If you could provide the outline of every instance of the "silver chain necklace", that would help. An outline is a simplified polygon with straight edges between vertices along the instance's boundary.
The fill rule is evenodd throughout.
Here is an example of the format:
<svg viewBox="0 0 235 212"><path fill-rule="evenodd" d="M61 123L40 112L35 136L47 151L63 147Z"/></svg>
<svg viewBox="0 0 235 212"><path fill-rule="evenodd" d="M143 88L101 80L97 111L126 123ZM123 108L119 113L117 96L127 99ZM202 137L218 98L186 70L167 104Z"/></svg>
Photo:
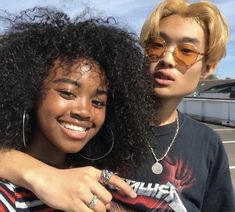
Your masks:
<svg viewBox="0 0 235 212"><path fill-rule="evenodd" d="M173 138L165 153L162 157L158 158L157 157L154 151L149 142L148 141L148 146L151 151L152 154L156 162L152 165L152 172L157 175L161 174L163 171L163 167L161 163L159 162L161 161L166 157L173 144L174 143L179 131L179 121L178 116L177 114L176 120L176 124L177 124L175 133Z"/></svg>

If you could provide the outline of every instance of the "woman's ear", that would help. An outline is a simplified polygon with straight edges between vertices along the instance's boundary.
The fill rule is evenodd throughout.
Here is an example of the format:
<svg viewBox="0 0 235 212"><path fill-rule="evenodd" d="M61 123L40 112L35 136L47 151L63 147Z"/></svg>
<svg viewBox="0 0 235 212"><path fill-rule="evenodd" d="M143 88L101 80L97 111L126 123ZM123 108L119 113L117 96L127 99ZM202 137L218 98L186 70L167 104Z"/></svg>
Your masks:
<svg viewBox="0 0 235 212"><path fill-rule="evenodd" d="M213 74L215 72L217 64L212 64L210 65L206 65L204 69L202 71L201 75L201 79L205 79L209 76Z"/></svg>

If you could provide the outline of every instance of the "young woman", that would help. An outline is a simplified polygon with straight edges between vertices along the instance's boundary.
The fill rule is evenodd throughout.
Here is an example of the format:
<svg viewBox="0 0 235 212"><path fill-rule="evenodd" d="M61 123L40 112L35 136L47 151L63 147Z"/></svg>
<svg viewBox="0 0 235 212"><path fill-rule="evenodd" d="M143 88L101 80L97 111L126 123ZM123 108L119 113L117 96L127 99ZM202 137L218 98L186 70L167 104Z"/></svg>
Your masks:
<svg viewBox="0 0 235 212"><path fill-rule="evenodd" d="M106 211L112 198L110 193L105 186L111 184L131 197L137 196L128 185L120 178L109 171L130 173L135 167L139 165L145 154L146 141L150 138L148 123L150 119L147 112L151 110L151 86L144 73L144 60L141 49L135 37L126 31L115 26L114 20L88 19L77 17L72 20L64 13L44 8L35 8L31 10L22 11L20 16L10 19L10 28L1 35L0 46L0 91L0 142L2 150L0 161L2 177L9 180L2 179L0 183L0 211L31 210L50 211L54 207L64 210L85 211ZM69 194L65 192L58 194L62 200L53 202L50 192L55 188L49 186L47 191L40 192L45 182L40 174L47 165L57 168L58 172L51 175L53 180L45 183L53 184L59 174L63 172L67 174L61 187L69 182L73 187ZM106 168L102 171L84 165L94 165L99 168ZM44 205L38 198L42 200L49 205ZM71 182L70 178L77 179Z"/></svg>

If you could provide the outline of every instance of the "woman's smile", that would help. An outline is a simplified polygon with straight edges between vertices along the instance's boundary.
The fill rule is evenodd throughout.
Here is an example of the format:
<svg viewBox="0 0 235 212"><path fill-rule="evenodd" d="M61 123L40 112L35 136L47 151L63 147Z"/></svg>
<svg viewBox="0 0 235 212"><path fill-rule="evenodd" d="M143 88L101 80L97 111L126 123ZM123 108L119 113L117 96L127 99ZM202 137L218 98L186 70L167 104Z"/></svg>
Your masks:
<svg viewBox="0 0 235 212"><path fill-rule="evenodd" d="M89 132L89 129L91 128L87 128L76 125L69 123L63 122L59 122L59 124L61 127L62 132L66 135L65 136L69 137L71 139L76 140L80 140L85 139L85 138Z"/></svg>
<svg viewBox="0 0 235 212"><path fill-rule="evenodd" d="M31 148L37 149L37 152L44 152L41 156L36 155L39 158L45 157L45 152L47 150L47 160L50 155L72 153L78 152L86 145L89 140L95 136L102 126L105 118L107 95L107 87L105 75L103 71L94 61L87 60L79 57L70 67L64 65L60 60L55 63L54 71L51 71L44 83L44 96L38 104L37 117L37 125L33 136L33 140ZM42 151L38 151L40 147Z"/></svg>

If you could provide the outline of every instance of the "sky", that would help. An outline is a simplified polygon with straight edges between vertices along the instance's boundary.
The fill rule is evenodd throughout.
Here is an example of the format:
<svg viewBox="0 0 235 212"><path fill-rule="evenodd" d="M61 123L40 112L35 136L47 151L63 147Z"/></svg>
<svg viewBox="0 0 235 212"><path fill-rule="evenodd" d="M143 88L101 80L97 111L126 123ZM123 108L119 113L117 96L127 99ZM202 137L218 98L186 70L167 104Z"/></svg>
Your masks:
<svg viewBox="0 0 235 212"><path fill-rule="evenodd" d="M128 27L132 31L139 34L142 24L143 26L144 21L160 0L0 0L0 10L6 10L11 13L16 13L23 9L31 8L35 6L44 6L55 7L59 9L64 11L73 17L81 12L85 7L89 7L96 12L94 14L101 14L105 16L113 16L117 19L119 23ZM221 79L230 78L235 79L235 15L234 11L235 5L235 0L212 0L218 7L222 12L229 24L230 30L230 39L228 45L227 53L225 58L221 62L218 66L216 73L217 77ZM191 0L192 3L195 0Z"/></svg>

